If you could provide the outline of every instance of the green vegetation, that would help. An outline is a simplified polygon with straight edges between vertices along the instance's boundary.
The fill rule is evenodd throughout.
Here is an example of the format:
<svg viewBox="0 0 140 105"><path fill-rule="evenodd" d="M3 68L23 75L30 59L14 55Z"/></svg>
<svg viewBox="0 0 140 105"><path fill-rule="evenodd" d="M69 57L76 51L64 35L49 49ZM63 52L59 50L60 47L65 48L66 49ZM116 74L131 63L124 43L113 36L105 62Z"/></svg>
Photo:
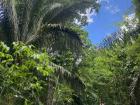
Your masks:
<svg viewBox="0 0 140 105"><path fill-rule="evenodd" d="M53 73L53 69L50 65L49 67L49 59L48 55L45 51L41 52L43 51L37 52L39 51L35 50L34 46L27 46L20 42L13 43L11 48L10 46L10 48L7 46L2 42L0 44L0 62L1 60L0 67L0 92L1 90L0 99L0 104L3 105L8 105L19 104L23 102L25 105L30 104L28 105L35 104L41 104L41 100L42 101L44 100L40 98L44 96L42 95L45 93L41 92L46 90L46 80L48 75L52 73Z"/></svg>
<svg viewBox="0 0 140 105"><path fill-rule="evenodd" d="M134 0L134 4L136 5L136 12L137 16L131 17L133 19L128 19L130 16L126 16L127 20L124 20L121 24L119 32L113 33L109 36L105 38L99 46L93 46L88 38L88 33L83 30L82 26L88 24L86 15L79 15L81 14L85 14L87 9L98 12L100 6L96 0L24 0L1 0L0 3L0 71L0 105L140 105L140 33L140 24L138 20L140 20L140 4L139 0ZM74 22L78 20L78 25Z"/></svg>

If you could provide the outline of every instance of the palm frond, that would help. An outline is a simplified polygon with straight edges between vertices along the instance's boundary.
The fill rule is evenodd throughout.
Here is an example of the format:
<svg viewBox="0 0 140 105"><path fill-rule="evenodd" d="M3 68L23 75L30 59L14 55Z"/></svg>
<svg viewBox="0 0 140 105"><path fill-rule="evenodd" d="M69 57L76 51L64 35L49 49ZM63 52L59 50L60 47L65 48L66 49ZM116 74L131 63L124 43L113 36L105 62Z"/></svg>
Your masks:
<svg viewBox="0 0 140 105"><path fill-rule="evenodd" d="M71 22L76 18L79 20L81 20L77 18L80 18L80 14L78 13L84 13L88 7L89 8L96 9L97 7L97 5L96 0L59 0L61 1L55 0L2 0L2 7L4 10L4 15L8 22L6 20L6 25L7 27L10 26L10 31L7 29L9 28L4 28L10 33L6 33L6 36L9 37L8 40L12 38L14 39L11 41L18 41L18 40L26 42L30 42L30 40L33 40L37 38L42 32L42 26L44 26L44 24L57 24Z"/></svg>
<svg viewBox="0 0 140 105"><path fill-rule="evenodd" d="M10 36L11 40L14 41L18 41L19 37L18 35L19 35L18 21L17 16L17 12L15 8L15 4L16 6L15 1L16 0L2 0L1 3L2 1L2 6L4 14L4 18L8 20L6 22L10 23L7 25L9 25L9 29L6 31L9 31L11 35Z"/></svg>
<svg viewBox="0 0 140 105"><path fill-rule="evenodd" d="M29 29L28 24L29 26L30 18L31 18L30 15L32 11L31 12L33 5L33 0L17 0L16 6L17 12L19 23L19 28L20 32L19 35L20 33L20 38L19 39L23 41L25 41L25 39Z"/></svg>
<svg viewBox="0 0 140 105"><path fill-rule="evenodd" d="M65 82L69 84L70 84L70 85L74 90L79 91L85 89L85 85L79 77L75 74L73 74L64 68L53 63L51 63L51 67L52 65L55 69L55 75L59 77L59 81Z"/></svg>
<svg viewBox="0 0 140 105"><path fill-rule="evenodd" d="M99 5L96 2L96 0L70 0L72 1L67 1L62 7L53 9L53 10L48 13L44 19L44 23L56 23L54 24L59 23L72 22L75 20L73 19L78 19L80 22L81 18L80 13L86 13L86 10L89 8L91 8L91 13L93 9L98 10Z"/></svg>
<svg viewBox="0 0 140 105"><path fill-rule="evenodd" d="M50 11L61 6L61 4L55 2L55 3L47 1L48 0L43 0L39 1L36 1L36 5L33 6L31 14L31 19L29 24L28 29L30 29L26 35L26 42L27 42L33 39L39 35L40 35L40 34L42 31L43 20L46 15ZM42 3L39 2L43 1L42 2ZM42 8L39 7L42 6Z"/></svg>
<svg viewBox="0 0 140 105"><path fill-rule="evenodd" d="M49 24L47 25L46 25L44 29L44 33L42 33L42 35L37 36L39 37L32 38L31 42L28 43L33 43L33 42L38 46L43 46L49 49L52 49L52 51L62 51L66 49L71 49L72 51L76 51L76 52L80 50L83 44L81 38L80 39L81 34L79 33L71 27L76 27L73 25L69 26L65 25L64 26L60 24Z"/></svg>

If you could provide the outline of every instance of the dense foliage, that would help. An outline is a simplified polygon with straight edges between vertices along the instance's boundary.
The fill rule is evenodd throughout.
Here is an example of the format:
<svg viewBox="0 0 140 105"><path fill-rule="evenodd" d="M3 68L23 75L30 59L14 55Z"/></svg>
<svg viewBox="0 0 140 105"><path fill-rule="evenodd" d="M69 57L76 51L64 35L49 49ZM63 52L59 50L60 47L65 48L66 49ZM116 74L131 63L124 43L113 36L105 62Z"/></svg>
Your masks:
<svg viewBox="0 0 140 105"><path fill-rule="evenodd" d="M140 0L133 0L136 7L136 13L126 16L120 26L120 30L108 36L97 46L92 45L88 37L88 33L83 28L84 25L88 24L87 10L91 12L98 12L100 0L0 0L0 72L0 105L140 105L140 33Z"/></svg>
<svg viewBox="0 0 140 105"><path fill-rule="evenodd" d="M11 47L6 46L2 41L0 44L0 89L0 104L3 105L22 104L26 105L35 104L41 104L43 95L44 93L41 92L44 90L46 90L47 78L49 74L53 72L53 68L50 66L49 65L49 59L48 55L45 51L41 51L39 52L33 47L35 46L28 46L20 42L13 43Z"/></svg>

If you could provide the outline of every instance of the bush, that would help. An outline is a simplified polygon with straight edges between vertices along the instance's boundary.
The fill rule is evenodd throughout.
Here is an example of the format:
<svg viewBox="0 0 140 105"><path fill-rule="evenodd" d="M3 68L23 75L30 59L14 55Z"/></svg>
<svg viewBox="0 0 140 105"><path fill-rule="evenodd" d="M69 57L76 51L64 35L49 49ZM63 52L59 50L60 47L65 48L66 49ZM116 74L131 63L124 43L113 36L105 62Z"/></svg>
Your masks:
<svg viewBox="0 0 140 105"><path fill-rule="evenodd" d="M36 103L36 104L40 105L41 103L41 98L40 98L43 92L42 92L45 88L46 90L47 81L47 77L53 70L53 68L49 66L49 59L48 55L45 51L37 51L34 46L30 45L26 45L20 42L14 42L11 47L9 47L2 42L0 42L0 105L14 105L12 104L21 105L31 105Z"/></svg>

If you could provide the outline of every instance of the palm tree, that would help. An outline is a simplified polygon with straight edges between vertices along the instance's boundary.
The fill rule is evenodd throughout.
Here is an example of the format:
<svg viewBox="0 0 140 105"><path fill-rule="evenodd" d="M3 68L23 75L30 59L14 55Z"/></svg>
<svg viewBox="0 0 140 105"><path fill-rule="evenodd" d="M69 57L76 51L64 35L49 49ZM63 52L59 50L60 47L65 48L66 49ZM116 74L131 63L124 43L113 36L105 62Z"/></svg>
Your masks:
<svg viewBox="0 0 140 105"><path fill-rule="evenodd" d="M52 47L57 45L56 41L60 41L55 39L61 38L61 42L63 39L68 40L64 42L67 47L74 44L72 43L74 43L78 45L82 44L79 34L74 31L71 27L73 26L72 24L76 18L80 21L82 21L85 16L81 16L80 13L85 13L87 8L93 8L90 10L96 9L97 7L96 0L46 0L1 0L2 8L3 9L1 13L3 16L2 21L2 25L4 32L4 33L1 37L5 39L5 41L9 42L10 43L14 41L22 41L26 43L31 43L36 42L39 38L42 41L38 44L41 45L41 42L44 42L43 40L45 40L47 46Z"/></svg>
<svg viewBox="0 0 140 105"><path fill-rule="evenodd" d="M82 13L86 13L86 10L90 8L92 13L92 10L97 10L98 8L97 0L0 0L0 29L1 27L0 34L0 40L4 41L8 44L11 45L12 42L17 41L21 41L27 44L33 44L38 48L42 47L46 47L50 52L51 49L51 52L58 51L65 51L65 49L70 49L75 52L78 49L83 45L82 41L80 37L80 32L78 32L74 29L80 28L74 22L75 19L82 23L83 24L87 22L86 20L86 16L79 15ZM79 79L78 77L62 67L52 63L51 65L55 67L56 69L55 76L57 76L61 79L62 78L66 78L67 82L71 83L71 81L77 81L77 83L82 85L81 88L83 84ZM45 101L46 105L50 105L54 104L52 102L54 90L51 88L55 87L55 81L53 85L51 79L48 79L48 93L46 97L47 102L46 103Z"/></svg>

